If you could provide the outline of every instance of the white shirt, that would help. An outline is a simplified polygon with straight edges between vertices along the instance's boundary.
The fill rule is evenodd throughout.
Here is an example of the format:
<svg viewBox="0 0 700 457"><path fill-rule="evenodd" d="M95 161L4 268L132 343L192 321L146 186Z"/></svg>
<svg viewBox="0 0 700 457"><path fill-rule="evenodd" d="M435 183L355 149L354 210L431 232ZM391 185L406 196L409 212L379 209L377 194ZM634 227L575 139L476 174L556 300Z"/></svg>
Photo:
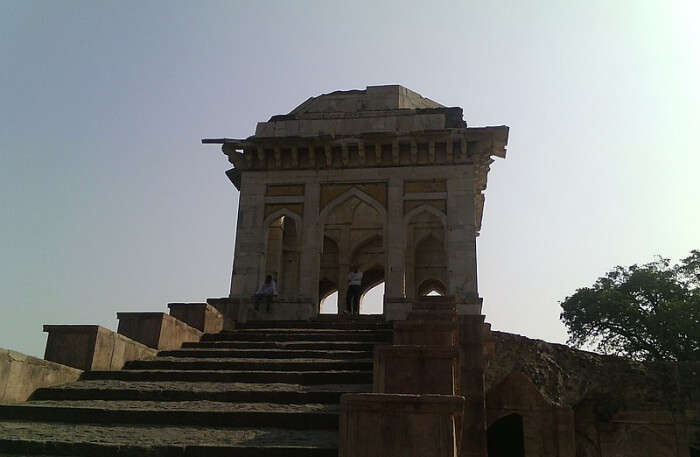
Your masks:
<svg viewBox="0 0 700 457"><path fill-rule="evenodd" d="M361 285L361 282L363 277L363 273L359 271L357 272L350 272L348 275L348 283L350 286L355 285Z"/></svg>
<svg viewBox="0 0 700 457"><path fill-rule="evenodd" d="M267 283L263 282L259 287L256 292L256 295L277 295L276 287L276 283L273 279L270 283Z"/></svg>

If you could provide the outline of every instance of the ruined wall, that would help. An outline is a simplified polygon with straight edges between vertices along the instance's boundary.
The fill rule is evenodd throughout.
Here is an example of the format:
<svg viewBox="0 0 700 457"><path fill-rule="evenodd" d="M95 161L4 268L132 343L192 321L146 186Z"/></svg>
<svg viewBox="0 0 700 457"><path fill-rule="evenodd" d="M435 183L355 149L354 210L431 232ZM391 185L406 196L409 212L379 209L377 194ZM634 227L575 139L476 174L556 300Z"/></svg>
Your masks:
<svg viewBox="0 0 700 457"><path fill-rule="evenodd" d="M562 426L551 419L556 412L572 411L576 457L696 457L700 445L700 363L682 363L664 362L643 364L619 357L601 355L502 332L492 332L493 338L486 377L487 407L490 424L510 412L522 416L524 430L542 430L539 436L525 434L525 456L564 455L556 451L558 437L548 438L541 435ZM515 375L520 376L517 382L512 382Z"/></svg>

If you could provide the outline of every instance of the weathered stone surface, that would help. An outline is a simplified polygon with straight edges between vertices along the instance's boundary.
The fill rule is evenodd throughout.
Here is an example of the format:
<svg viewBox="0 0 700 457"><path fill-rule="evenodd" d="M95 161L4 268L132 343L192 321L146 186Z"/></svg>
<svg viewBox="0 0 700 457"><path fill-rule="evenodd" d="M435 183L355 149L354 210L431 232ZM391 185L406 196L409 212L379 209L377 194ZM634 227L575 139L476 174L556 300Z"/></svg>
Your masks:
<svg viewBox="0 0 700 457"><path fill-rule="evenodd" d="M224 322L222 314L214 307L206 303L169 303L170 315L205 333L216 333L222 330Z"/></svg>
<svg viewBox="0 0 700 457"><path fill-rule="evenodd" d="M116 313L119 320L118 332L149 347L161 350L175 349L180 347L183 342L194 342L200 340L202 332L167 314L155 312L131 313Z"/></svg>
<svg viewBox="0 0 700 457"><path fill-rule="evenodd" d="M456 321L446 320L407 320L405 321L397 321L395 325L394 344L401 345L448 346L454 346L456 343L458 325Z"/></svg>
<svg viewBox="0 0 700 457"><path fill-rule="evenodd" d="M374 380L373 391L379 393L433 394L452 395L456 393L456 375L458 371L458 350L453 346L376 346L374 360Z"/></svg>
<svg viewBox="0 0 700 457"><path fill-rule="evenodd" d="M488 390L499 384L514 370L519 370L529 378L543 397L553 405L573 407L588 398L596 398L614 408L633 410L651 410L662 409L683 410L690 405L700 403L700 362L673 362L639 363L621 357L607 356L579 350L560 344L550 343L504 332L492 332L495 340L495 347L486 371L486 386Z"/></svg>
<svg viewBox="0 0 700 457"><path fill-rule="evenodd" d="M35 390L42 387L54 386L72 382L78 379L83 371L49 361L39 359L11 350L0 348L0 403L22 402L28 399Z"/></svg>
<svg viewBox="0 0 700 457"><path fill-rule="evenodd" d="M156 355L156 351L136 341L100 326L88 325L44 325L44 332L49 332L45 354L45 359L84 370L120 370L126 362Z"/></svg>
<svg viewBox="0 0 700 457"><path fill-rule="evenodd" d="M337 453L337 432L328 430L295 430L245 427L239 429L192 426L117 425L72 424L53 422L40 422L0 421L0 450L26 455L27 450L32 454L46 454L55 452L60 455L107 456L149 456L168 457L175 456L190 457L244 454L259 457L266 455L295 457L310 456L331 456Z"/></svg>
<svg viewBox="0 0 700 457"><path fill-rule="evenodd" d="M346 394L341 399L341 408L339 450L339 457L376 457L395 456L418 457L453 457L457 454L454 418L461 414L464 406L463 397L434 395L367 394Z"/></svg>

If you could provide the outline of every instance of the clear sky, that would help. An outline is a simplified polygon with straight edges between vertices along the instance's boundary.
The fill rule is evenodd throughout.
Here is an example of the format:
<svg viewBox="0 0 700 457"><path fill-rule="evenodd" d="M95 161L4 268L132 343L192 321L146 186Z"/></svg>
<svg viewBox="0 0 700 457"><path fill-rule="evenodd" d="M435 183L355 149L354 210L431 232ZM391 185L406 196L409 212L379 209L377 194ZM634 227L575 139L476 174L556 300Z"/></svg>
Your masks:
<svg viewBox="0 0 700 457"><path fill-rule="evenodd" d="M658 254L677 259L700 245L700 159L696 137L700 122L700 4L693 1L394 1L225 1L0 1L0 346L42 356L45 342L41 324L98 324L115 329L117 311L166 311L168 301L196 301L228 294L238 196L224 173L229 165L217 146L199 144L202 137L245 137L253 133L256 122L289 111L311 95L381 84L400 84L448 106L462 106L469 126L510 125L508 159L497 159L490 171L482 233L478 241L480 288L486 314L494 328L557 342L566 341L557 302L618 264L644 263Z"/></svg>

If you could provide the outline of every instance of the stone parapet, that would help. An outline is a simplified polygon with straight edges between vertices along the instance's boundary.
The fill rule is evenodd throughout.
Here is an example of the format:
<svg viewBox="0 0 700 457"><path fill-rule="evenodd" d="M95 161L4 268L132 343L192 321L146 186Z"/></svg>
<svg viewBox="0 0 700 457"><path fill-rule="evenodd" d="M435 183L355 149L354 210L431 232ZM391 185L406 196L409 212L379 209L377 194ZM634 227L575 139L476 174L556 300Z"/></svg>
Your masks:
<svg viewBox="0 0 700 457"><path fill-rule="evenodd" d="M215 308L207 303L169 303L170 315L205 333L218 333L223 329L224 319L222 314Z"/></svg>
<svg viewBox="0 0 700 457"><path fill-rule="evenodd" d="M266 309L266 305L263 300L258 310L256 310L253 299L249 298L225 297L227 298L213 298L207 299L207 303L211 305L223 315L224 319L223 328L227 330L231 330L235 328L236 322L244 323L249 320L260 321L295 320L308 320L318 315L315 309L309 300L282 299L276 299L272 301L269 313Z"/></svg>
<svg viewBox="0 0 700 457"><path fill-rule="evenodd" d="M373 391L379 393L441 394L446 395L454 395L458 384L457 377L459 369L459 353L455 347L435 346L397 346L381 345L375 347L374 356L374 366Z"/></svg>
<svg viewBox="0 0 700 457"><path fill-rule="evenodd" d="M12 403L26 401L37 388L48 387L72 382L78 379L83 371L50 361L36 358L11 350L0 348L0 403Z"/></svg>
<svg viewBox="0 0 700 457"><path fill-rule="evenodd" d="M58 363L83 370L100 370L105 371L120 370L127 361L135 360L155 356L157 351L123 335L97 325L44 325L43 330L48 333L45 355L46 360Z"/></svg>
<svg viewBox="0 0 700 457"><path fill-rule="evenodd" d="M147 346L160 350L179 349L184 342L198 342L202 335L201 331L170 315L159 312L124 312L116 314L119 321L118 332Z"/></svg>
<svg viewBox="0 0 700 457"><path fill-rule="evenodd" d="M376 394L346 394L341 397L341 408L339 446L339 457L382 457L391 456L414 457L455 457L457 453L455 426L455 418L462 414L464 403L464 397L439 395Z"/></svg>

